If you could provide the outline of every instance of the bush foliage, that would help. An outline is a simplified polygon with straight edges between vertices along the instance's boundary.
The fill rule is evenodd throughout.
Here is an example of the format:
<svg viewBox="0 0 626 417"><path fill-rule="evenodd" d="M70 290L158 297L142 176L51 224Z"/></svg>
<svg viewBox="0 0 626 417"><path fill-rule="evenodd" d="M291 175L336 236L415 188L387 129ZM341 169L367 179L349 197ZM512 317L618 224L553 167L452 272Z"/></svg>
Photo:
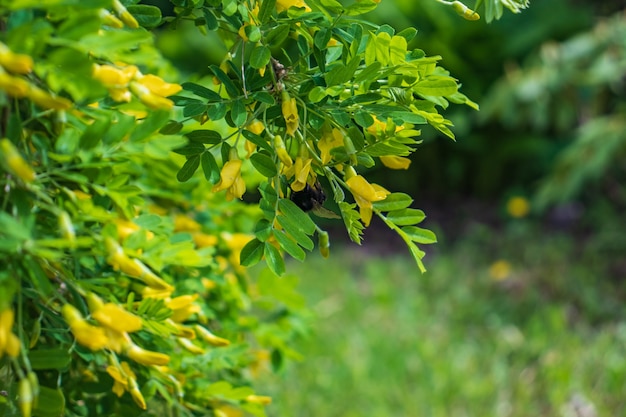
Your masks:
<svg viewBox="0 0 626 417"><path fill-rule="evenodd" d="M378 163L392 169L405 169L419 141L420 125L428 125L452 139L451 122L438 113L452 103L478 107L459 91L459 83L437 63L441 58L407 46L417 32L368 23L361 15L376 8L377 0L364 0L345 6L333 0L172 0L174 15L164 16L159 8L130 1L20 0L0 2L2 30L0 48L2 207L0 214L0 370L3 380L0 408L5 415L46 416L145 415L263 415L270 398L256 393L249 382L266 366L279 367L284 359L297 356L289 343L302 329L303 299L293 290L297 279L285 273L284 254L302 261L316 245L325 257L329 254L328 235L309 214L342 219L351 239L357 243L374 214L401 236L421 269L423 253L417 245L435 242L435 234L417 226L425 217L407 194L391 192L366 180L366 170ZM207 48L224 47L228 52L220 62L183 79L155 46L154 33L164 26L176 27L190 22L207 35ZM503 5L516 12L515 2L485 1L487 16L498 17ZM269 268L254 281L244 268L264 260ZM472 21L478 15L459 2L443 2ZM260 190L259 204L243 204L238 200L251 188ZM327 193L332 209L322 207Z"/></svg>

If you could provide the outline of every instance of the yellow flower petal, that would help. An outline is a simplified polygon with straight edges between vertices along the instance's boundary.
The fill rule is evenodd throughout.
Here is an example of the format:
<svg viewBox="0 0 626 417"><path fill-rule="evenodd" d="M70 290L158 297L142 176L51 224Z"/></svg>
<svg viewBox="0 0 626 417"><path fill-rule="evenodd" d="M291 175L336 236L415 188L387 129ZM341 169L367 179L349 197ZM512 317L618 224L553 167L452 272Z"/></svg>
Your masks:
<svg viewBox="0 0 626 417"><path fill-rule="evenodd" d="M403 169L405 170L409 168L411 161L409 158L398 156L381 156L380 159L383 164L387 167L391 169Z"/></svg>
<svg viewBox="0 0 626 417"><path fill-rule="evenodd" d="M111 303L107 303L101 308L93 312L92 313L92 317L102 325L110 328L119 332L134 332L140 330L142 327L142 320L137 316L127 311L119 305Z"/></svg>
<svg viewBox="0 0 626 417"><path fill-rule="evenodd" d="M130 358L136 362L145 365L164 365L170 362L170 357L167 355L162 353L146 350L132 343L131 342L124 353Z"/></svg>
<svg viewBox="0 0 626 417"><path fill-rule="evenodd" d="M283 91L283 99L281 105L282 113L285 120L286 126L286 133L291 136L293 136L299 126L299 118L297 106L296 99L292 97L290 98L287 93Z"/></svg>
<svg viewBox="0 0 626 417"><path fill-rule="evenodd" d="M147 74L140 78L138 82L149 89L153 93L163 97L171 96L181 91L183 87L178 84L165 82L162 78L151 74Z"/></svg>

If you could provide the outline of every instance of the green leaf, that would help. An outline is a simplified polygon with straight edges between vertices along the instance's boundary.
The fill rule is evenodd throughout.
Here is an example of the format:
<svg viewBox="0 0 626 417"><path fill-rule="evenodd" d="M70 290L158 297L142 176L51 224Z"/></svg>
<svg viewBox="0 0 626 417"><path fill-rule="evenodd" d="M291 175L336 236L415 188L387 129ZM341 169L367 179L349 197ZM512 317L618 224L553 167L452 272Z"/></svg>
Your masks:
<svg viewBox="0 0 626 417"><path fill-rule="evenodd" d="M190 141L195 142L207 144L219 144L222 140L221 134L218 132L213 130L209 130L203 129L205 130L197 130L184 134Z"/></svg>
<svg viewBox="0 0 626 417"><path fill-rule="evenodd" d="M455 80L449 77L431 76L422 80L421 80L412 87L412 89L415 93L427 96L445 96L454 94L458 91L458 86Z"/></svg>
<svg viewBox="0 0 626 417"><path fill-rule="evenodd" d="M287 217L283 215L279 215L275 218L288 234L292 236L299 245L308 250L312 250L314 247L314 243L301 228L299 224L295 223L294 221Z"/></svg>
<svg viewBox="0 0 626 417"><path fill-rule="evenodd" d="M285 266L284 261L279 251L269 242L265 242L265 252L266 262L270 269L278 276L282 275L285 271Z"/></svg>
<svg viewBox="0 0 626 417"><path fill-rule="evenodd" d="M336 0L321 0L321 5L333 13L338 14L342 13L344 9L341 3L340 3Z"/></svg>
<svg viewBox="0 0 626 417"><path fill-rule="evenodd" d="M290 200L286 199L281 199L278 203L279 210L286 216L291 220L298 224L303 231L308 234L313 234L316 228L315 224L307 214L303 211L294 203Z"/></svg>
<svg viewBox="0 0 626 417"><path fill-rule="evenodd" d="M401 36L405 38L407 42L410 42L416 35L418 31L414 28L412 27L408 27L397 33L397 36Z"/></svg>
<svg viewBox="0 0 626 417"><path fill-rule="evenodd" d="M256 223L254 231L255 235L260 241L265 242L272 234L273 230L272 224L266 219L261 219Z"/></svg>
<svg viewBox="0 0 626 417"><path fill-rule="evenodd" d="M210 101L223 101L222 97L216 92L196 83L186 82L181 85L185 91L189 91L196 95L207 99Z"/></svg>
<svg viewBox="0 0 626 417"><path fill-rule="evenodd" d="M182 129L184 125L180 122L173 120L169 120L166 125L162 127L159 131L160 134L167 135L174 135L180 132Z"/></svg>
<svg viewBox="0 0 626 417"><path fill-rule="evenodd" d="M261 23L265 23L269 20L272 15L275 8L276 2L276 0L264 0L261 4L260 9L259 7L258 18Z"/></svg>
<svg viewBox="0 0 626 417"><path fill-rule="evenodd" d="M135 128L130 136L130 142L138 142L147 139L168 123L170 114L169 111L155 111L148 114L148 117L144 119L141 123L136 123Z"/></svg>
<svg viewBox="0 0 626 417"><path fill-rule="evenodd" d="M51 349L44 349L32 350L28 352L28 357L31 367L35 370L51 369L60 370L65 370L71 361L71 356L67 349L62 349L55 348Z"/></svg>
<svg viewBox="0 0 626 417"><path fill-rule="evenodd" d="M268 64L269 64L271 56L271 52L269 48L263 45L256 45L252 50L250 57L250 65L254 68L258 69L263 68Z"/></svg>
<svg viewBox="0 0 626 417"><path fill-rule="evenodd" d="M273 29L265 35L265 42L267 46L272 47L276 47L281 45L288 38L291 27L289 24L281 24ZM262 4L262 6L266 4L265 0Z"/></svg>
<svg viewBox="0 0 626 417"><path fill-rule="evenodd" d="M264 91L258 91L254 93L253 92L252 97L253 99L271 106L275 104L275 100L273 96L270 94Z"/></svg>
<svg viewBox="0 0 626 417"><path fill-rule="evenodd" d="M65 398L62 391L59 389L54 389L43 386L39 386L39 394L35 405L33 414L39 417L56 417L64 415L65 403Z"/></svg>
<svg viewBox="0 0 626 417"><path fill-rule="evenodd" d="M387 196L385 200L379 201L373 203L374 208L380 211L386 212L387 211L394 211L404 209L408 207L412 204L413 200L409 195L402 193L392 193Z"/></svg>
<svg viewBox="0 0 626 417"><path fill-rule="evenodd" d="M339 63L335 64L324 76L328 87L336 85L342 84L350 80L353 76L359 65L361 61L361 57L360 55L351 59L347 64Z"/></svg>
<svg viewBox="0 0 626 417"><path fill-rule="evenodd" d="M205 151L201 156L201 164L204 175L207 180L212 184L217 184L220 179L220 172L219 167L214 157L211 152Z"/></svg>
<svg viewBox="0 0 626 417"><path fill-rule="evenodd" d="M203 144L198 142L190 142L184 146L173 150L175 153L186 156L190 156L200 154L204 152L205 148Z"/></svg>
<svg viewBox="0 0 626 417"><path fill-rule="evenodd" d="M147 5L130 5L126 8L136 19L140 26L150 29L158 26L161 22L162 18L161 11L158 7Z"/></svg>
<svg viewBox="0 0 626 417"><path fill-rule="evenodd" d="M323 99L327 96L326 89L325 87L320 86L316 86L309 91L308 96L309 100L313 103L317 103Z"/></svg>
<svg viewBox="0 0 626 417"><path fill-rule="evenodd" d="M293 240L283 232L278 230L274 229L273 234L276 239L279 243L282 249L284 250L295 259L300 261L304 261L306 254L294 240Z"/></svg>
<svg viewBox="0 0 626 417"><path fill-rule="evenodd" d="M366 128L372 125L373 125L374 121L373 117L367 112L363 111L358 111L354 116L354 120L356 123L364 128Z"/></svg>
<svg viewBox="0 0 626 417"><path fill-rule="evenodd" d="M208 30L213 31L217 29L218 29L219 25L218 21L216 17L209 7L204 7L203 10L203 15L205 19L206 25Z"/></svg>
<svg viewBox="0 0 626 417"><path fill-rule="evenodd" d="M232 103L231 112L231 117L236 126L240 127L244 125L247 119L247 111L245 106L241 100L237 100Z"/></svg>
<svg viewBox="0 0 626 417"><path fill-rule="evenodd" d="M409 208L391 211L386 215L387 219L397 225L402 226L406 226L418 224L424 220L426 216L422 210Z"/></svg>
<svg viewBox="0 0 626 417"><path fill-rule="evenodd" d="M421 259L425 256L425 252L419 249L413 242L409 241L406 242L411 254L416 262L421 273L425 273L426 269Z"/></svg>
<svg viewBox="0 0 626 417"><path fill-rule="evenodd" d="M374 10L378 5L378 3L372 0L361 0L363 1L356 2L348 6L345 10L345 14L349 16L355 16L367 13Z"/></svg>
<svg viewBox="0 0 626 417"><path fill-rule="evenodd" d="M80 138L79 146L83 149L91 149L97 145L101 140L107 130L109 129L111 122L110 118L107 117L103 118L97 119L90 125L89 125Z"/></svg>
<svg viewBox="0 0 626 417"><path fill-rule="evenodd" d="M211 65L209 68L222 84L225 88L228 95L232 98L236 98L242 94L239 88L237 88L233 82L224 71L223 71L216 65Z"/></svg>
<svg viewBox="0 0 626 417"><path fill-rule="evenodd" d="M357 244L361 244L361 238L364 228L364 226L360 220L360 216L359 212L355 210L356 204L351 204L344 202L339 202L339 206L343 220L349 235L350 239Z"/></svg>
<svg viewBox="0 0 626 417"><path fill-rule="evenodd" d="M208 106L206 104L202 103L190 103L183 108L183 116L189 118L201 115L202 114L208 110Z"/></svg>
<svg viewBox="0 0 626 417"><path fill-rule="evenodd" d="M436 236L432 231L415 226L404 226L401 230L408 235L411 240L417 243L424 244L430 244L438 242Z"/></svg>
<svg viewBox="0 0 626 417"><path fill-rule="evenodd" d="M276 176L278 172L276 166L276 165L270 156L264 153L257 152L250 156L250 160L255 169L262 175L266 177L272 177Z"/></svg>
<svg viewBox="0 0 626 417"><path fill-rule="evenodd" d="M407 53L407 41L404 37L398 36L393 36L390 43L389 57L392 65L399 65L405 62L405 57Z"/></svg>
<svg viewBox="0 0 626 417"><path fill-rule="evenodd" d="M254 238L243 247L240 254L240 263L242 266L249 267L256 264L262 259L264 252L265 244L258 239Z"/></svg>
<svg viewBox="0 0 626 417"><path fill-rule="evenodd" d="M177 174L177 178L179 182L184 182L190 179L198 168L200 164L200 156L201 155L197 154L190 157L183 165Z"/></svg>
<svg viewBox="0 0 626 417"><path fill-rule="evenodd" d="M270 144L265 139L260 136L255 134L252 132L244 129L242 133L245 138L259 147L266 150L270 152L274 151L273 150Z"/></svg>

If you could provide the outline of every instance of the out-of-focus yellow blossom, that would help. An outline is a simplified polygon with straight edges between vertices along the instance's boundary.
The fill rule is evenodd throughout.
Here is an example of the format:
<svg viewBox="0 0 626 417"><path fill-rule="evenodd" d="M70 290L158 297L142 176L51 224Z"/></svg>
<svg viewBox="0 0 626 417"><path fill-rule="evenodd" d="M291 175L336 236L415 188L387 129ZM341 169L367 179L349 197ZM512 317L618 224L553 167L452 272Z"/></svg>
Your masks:
<svg viewBox="0 0 626 417"><path fill-rule="evenodd" d="M31 85L28 94L28 98L41 107L48 109L57 110L64 110L68 109L72 106L72 102L62 97L52 95L37 87Z"/></svg>
<svg viewBox="0 0 626 417"><path fill-rule="evenodd" d="M295 161L295 163L284 172L287 178L295 177L290 186L293 191L302 191L305 187L308 181L311 170L312 158L303 158L298 156Z"/></svg>
<svg viewBox="0 0 626 417"><path fill-rule="evenodd" d="M173 95L181 91L183 87L178 84L173 83L169 83L165 81L161 78L157 76L150 74L140 76L135 76L135 80L142 85L146 87L153 93L160 96L165 97Z"/></svg>
<svg viewBox="0 0 626 417"><path fill-rule="evenodd" d="M272 400L272 398L268 396L254 395L248 395L245 399L246 402L263 405L267 405L271 404Z"/></svg>
<svg viewBox="0 0 626 417"><path fill-rule="evenodd" d="M137 21L132 15L119 0L113 0L113 7L116 13L124 24L131 29L135 29L139 27L139 25Z"/></svg>
<svg viewBox="0 0 626 417"><path fill-rule="evenodd" d="M96 310L92 312L92 317L102 325L120 332L134 332L140 330L142 327L142 323L141 318L127 311L119 305L111 303L106 303Z"/></svg>
<svg viewBox="0 0 626 417"><path fill-rule="evenodd" d="M106 347L109 341L103 328L91 325L85 320L77 309L70 304L65 304L61 311L64 318L69 325L72 333L78 343L89 348L93 351L97 351Z"/></svg>
<svg viewBox="0 0 626 417"><path fill-rule="evenodd" d="M107 88L113 87L118 88L126 87L130 81L134 78L139 71L137 67L133 65L118 67L110 65L102 65L94 64L92 72L92 77L103 84Z"/></svg>
<svg viewBox="0 0 626 417"><path fill-rule="evenodd" d="M25 377L18 382L18 397L17 401L19 406L22 417L30 417L32 412L33 405L37 398L33 391L33 388L29 379Z"/></svg>
<svg viewBox="0 0 626 417"><path fill-rule="evenodd" d="M221 405L213 409L215 417L244 417L244 412L239 409L233 407L229 405Z"/></svg>
<svg viewBox="0 0 626 417"><path fill-rule="evenodd" d="M360 175L355 175L348 179L346 182L358 205L359 206L361 219L366 227L371 222L373 202L384 200L390 192L376 184L370 184L365 178Z"/></svg>
<svg viewBox="0 0 626 417"><path fill-rule="evenodd" d="M18 178L26 183L32 183L36 178L35 172L22 156L17 149L9 139L4 138L0 140L1 162L6 170Z"/></svg>
<svg viewBox="0 0 626 417"><path fill-rule="evenodd" d="M106 368L107 373L113 378L114 382L112 389L112 392L116 394L119 398L123 395L124 391L128 391L136 404L144 411L147 407L145 400L138 387L136 376L126 361L120 363L122 364L110 365Z"/></svg>
<svg viewBox="0 0 626 417"><path fill-rule="evenodd" d="M293 163L291 157L287 151L284 143L280 135L276 135L274 138L274 148L279 159L287 168L291 167Z"/></svg>
<svg viewBox="0 0 626 417"><path fill-rule="evenodd" d="M288 9L291 7L305 8L306 11L309 12L311 11L311 8L306 4L304 0L277 0L276 3L276 9L278 13L279 13Z"/></svg>
<svg viewBox="0 0 626 417"><path fill-rule="evenodd" d="M491 264L489 268L489 274L492 279L497 281L501 281L507 279L510 275L512 271L512 266L508 261L504 260L498 260Z"/></svg>
<svg viewBox="0 0 626 417"><path fill-rule="evenodd" d="M12 328L14 320L14 311L10 308L5 308L0 314L0 358L2 358L6 352L9 357L16 358L19 354L21 345L18 337L12 332Z"/></svg>
<svg viewBox="0 0 626 417"><path fill-rule="evenodd" d="M366 132L367 132L375 136L381 135L382 134L386 132L388 128L388 126L387 122L380 121L376 116L373 116L374 122L373 124L366 128ZM404 126L396 126L394 131L396 132L404 129Z"/></svg>
<svg viewBox="0 0 626 417"><path fill-rule="evenodd" d="M320 156L323 164L327 164L331 159L331 149L343 146L344 142L343 139L344 135L338 128L333 128L332 131L324 133L321 138L318 142L317 145L320 151Z"/></svg>
<svg viewBox="0 0 626 417"><path fill-rule="evenodd" d="M9 75L3 71L0 71L0 89L4 90L7 94L13 97L19 98L26 97L30 90L30 84L25 80L21 78Z"/></svg>
<svg viewBox="0 0 626 417"><path fill-rule="evenodd" d="M152 109L159 110L170 110L173 106L174 103L170 100L160 95L153 93L149 88L137 82L132 81L129 86L131 91L136 95L143 104Z"/></svg>
<svg viewBox="0 0 626 417"><path fill-rule="evenodd" d="M195 339L196 335L195 331L191 327L185 326L175 321L171 318L169 318L164 321L165 324L171 327L175 334L179 337L189 339Z"/></svg>
<svg viewBox="0 0 626 417"><path fill-rule="evenodd" d="M216 246L218 242L218 238L215 236L200 232L192 233L192 238L197 248L202 249L200 248L212 247Z"/></svg>
<svg viewBox="0 0 626 417"><path fill-rule="evenodd" d="M226 196L226 200L230 201L236 198L241 199L246 190L246 186L241 174L242 161L231 153L231 159L225 163L220 173L220 180L213 188L213 192L218 192L223 190L227 190Z"/></svg>
<svg viewBox="0 0 626 417"><path fill-rule="evenodd" d="M170 319L176 322L180 323L188 319L192 315L201 311L200 305L195 304L195 300L200 296L197 293L192 295L185 295L176 297L165 301L165 305L172 310L172 314L170 317Z"/></svg>
<svg viewBox="0 0 626 417"><path fill-rule="evenodd" d="M403 169L405 170L409 168L411 161L409 158L398 156L381 156L380 159L383 164L387 167L391 169Z"/></svg>
<svg viewBox="0 0 626 417"><path fill-rule="evenodd" d="M12 52L5 44L0 42L0 65L8 71L12 73L19 74L27 74L31 72L33 67L33 59L28 55L16 53Z"/></svg>
<svg viewBox="0 0 626 417"><path fill-rule="evenodd" d="M196 345L190 340L186 338L182 338L178 337L177 341L181 347L194 354L204 354L205 350L202 348Z"/></svg>
<svg viewBox="0 0 626 417"><path fill-rule="evenodd" d="M265 127L263 123L256 119L250 123L246 128L249 131L257 135L259 135L264 131ZM250 141L246 140L244 147L247 153L247 158L249 158L256 149L257 145Z"/></svg>
<svg viewBox="0 0 626 417"><path fill-rule="evenodd" d="M124 25L122 21L105 9L101 9L97 12L103 24L117 29L120 29L124 27Z"/></svg>
<svg viewBox="0 0 626 417"><path fill-rule="evenodd" d="M194 325L193 327L198 337L210 344L217 347L230 345L230 341L221 337L217 336L204 327L199 325Z"/></svg>
<svg viewBox="0 0 626 417"><path fill-rule="evenodd" d="M141 227L135 223L131 221L119 218L116 218L113 222L116 226L118 237L120 241L122 241L132 234L141 230ZM146 231L146 236L148 240L152 239L154 237L154 233L150 231Z"/></svg>
<svg viewBox="0 0 626 417"><path fill-rule="evenodd" d="M204 289L208 291L210 291L216 288L217 287L217 283L214 281L210 279L206 278L202 278L201 281L201 283Z"/></svg>
<svg viewBox="0 0 626 417"><path fill-rule="evenodd" d="M286 133L293 137L299 126L299 118L297 104L295 97L290 97L288 93L283 89L281 96L282 101L281 106L283 116L285 120L286 126Z"/></svg>
<svg viewBox="0 0 626 417"><path fill-rule="evenodd" d="M223 232L221 235L222 238L231 252L229 257L229 261L232 265L236 266L240 266L240 255L241 251L246 244L254 237L248 234L238 233L233 233Z"/></svg>
<svg viewBox="0 0 626 417"><path fill-rule="evenodd" d="M461 16L465 19L471 21L475 21L480 19L480 15L476 12L468 7L463 3L459 1L455 1L451 4L456 13Z"/></svg>
<svg viewBox="0 0 626 417"><path fill-rule="evenodd" d="M170 362L170 357L165 354L144 349L135 344L131 341L129 341L128 345L125 347L124 354L135 361L141 364L146 365L165 365Z"/></svg>
<svg viewBox="0 0 626 417"><path fill-rule="evenodd" d="M509 199L506 206L506 210L511 217L517 218L521 218L525 217L529 214L530 210L530 205L529 201L525 198L520 196L516 196Z"/></svg>
<svg viewBox="0 0 626 417"><path fill-rule="evenodd" d="M115 270L119 270L124 273L132 277L140 280L150 287L151 287L157 290L174 291L174 288L155 274L145 265L137 259L132 259L125 254L122 248L117 242L110 238L106 238L105 241L109 254L107 261Z"/></svg>
<svg viewBox="0 0 626 417"><path fill-rule="evenodd" d="M174 218L174 232L197 232L201 230L202 226L197 222L188 216L181 214L177 214Z"/></svg>

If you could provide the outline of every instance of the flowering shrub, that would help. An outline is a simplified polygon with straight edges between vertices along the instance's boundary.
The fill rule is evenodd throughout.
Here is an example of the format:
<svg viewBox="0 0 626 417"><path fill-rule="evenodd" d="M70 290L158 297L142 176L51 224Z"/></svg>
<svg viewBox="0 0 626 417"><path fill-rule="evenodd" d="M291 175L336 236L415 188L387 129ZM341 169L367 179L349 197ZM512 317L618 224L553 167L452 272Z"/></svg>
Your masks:
<svg viewBox="0 0 626 417"><path fill-rule="evenodd" d="M250 383L259 372L297 356L289 342L303 330L304 308L294 277L285 274L284 254L303 261L317 236L320 253L329 256L329 238L309 214L342 219L350 236L357 244L375 214L404 239L421 270L423 253L417 245L435 242L434 233L416 226L425 218L422 211L410 207L412 198L367 182L367 169L379 162L390 169L407 169L410 154L419 143L419 125L428 124L451 138L450 122L438 113L452 102L478 107L460 92L457 81L438 65L439 59L407 46L417 32L411 28L398 33L388 25L377 27L358 17L376 7L377 0L362 0L345 7L334 0L204 0L172 0L175 15L163 18L159 8L116 0L18 0L1 2L0 84L2 107L0 151L2 209L0 213L0 369L3 375L0 405L3 415L74 416L162 414L236 416L246 413L262 416L269 398L255 392ZM229 51L224 60L190 82L179 83L179 76L155 46L152 29L165 24L175 25L191 20L203 34L214 30ZM253 281L244 268L263 260L269 266ZM244 204L239 201L249 189L259 189L259 204ZM327 197L335 205L323 207ZM474 19L464 8L461 15Z"/></svg>

